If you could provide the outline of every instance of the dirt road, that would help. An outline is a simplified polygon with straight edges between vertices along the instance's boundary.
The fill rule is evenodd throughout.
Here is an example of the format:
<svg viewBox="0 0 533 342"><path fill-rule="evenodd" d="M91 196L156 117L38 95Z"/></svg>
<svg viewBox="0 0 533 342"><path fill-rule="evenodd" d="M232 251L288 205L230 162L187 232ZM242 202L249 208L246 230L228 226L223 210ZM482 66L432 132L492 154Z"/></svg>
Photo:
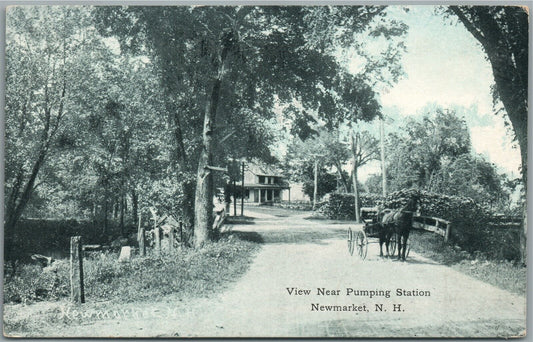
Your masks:
<svg viewBox="0 0 533 342"><path fill-rule="evenodd" d="M407 263L379 257L378 243L370 244L366 261L348 255L345 234L348 225L331 221L309 220L302 214L287 211L256 208L247 214L255 217L254 224L236 225L230 228L252 234L260 234L265 243L248 272L226 291L209 298L198 299L187 303L176 301L170 296L157 303L125 304L122 309L134 313L113 319L104 319L86 324L83 320L71 321L60 329L50 327L50 335L71 336L221 336L272 336L401 337L442 337L462 336L473 337L515 336L525 333L526 299L471 278L411 252Z"/></svg>

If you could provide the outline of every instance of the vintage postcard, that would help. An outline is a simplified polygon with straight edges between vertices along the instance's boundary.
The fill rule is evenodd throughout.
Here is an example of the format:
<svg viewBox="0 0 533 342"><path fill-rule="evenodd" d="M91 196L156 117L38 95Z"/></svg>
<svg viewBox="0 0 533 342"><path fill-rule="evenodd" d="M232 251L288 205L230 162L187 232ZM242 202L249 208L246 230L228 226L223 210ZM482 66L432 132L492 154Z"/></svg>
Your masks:
<svg viewBox="0 0 533 342"><path fill-rule="evenodd" d="M526 335L527 269L527 181L529 8L504 5L482 6L453 5L291 5L46 6L16 5L6 9L3 330L6 337L280 337L412 338L417 337L522 337Z"/></svg>

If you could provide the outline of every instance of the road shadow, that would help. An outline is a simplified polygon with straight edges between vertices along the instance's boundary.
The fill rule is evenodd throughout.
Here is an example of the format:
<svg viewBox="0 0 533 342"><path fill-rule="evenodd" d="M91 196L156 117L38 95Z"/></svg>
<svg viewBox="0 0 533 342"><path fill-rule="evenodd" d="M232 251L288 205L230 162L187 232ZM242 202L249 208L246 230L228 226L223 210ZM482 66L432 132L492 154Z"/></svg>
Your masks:
<svg viewBox="0 0 533 342"><path fill-rule="evenodd" d="M255 217L245 216L228 216L225 221L225 224L238 225L251 225L256 224L255 222L256 218Z"/></svg>
<svg viewBox="0 0 533 342"><path fill-rule="evenodd" d="M223 233L223 235L225 234L230 235L230 234L235 236L239 238L240 240L247 241L255 243L263 244L264 240L260 233L249 231L243 231L233 230L228 232Z"/></svg>
<svg viewBox="0 0 533 342"><path fill-rule="evenodd" d="M313 230L291 229L280 231L250 231L238 230L237 225L230 230L223 232L221 236L228 235L234 235L240 239L246 241L263 244L306 244L310 243L320 245L326 245L329 243L325 240L337 239L344 236L344 230L335 230L319 231Z"/></svg>
<svg viewBox="0 0 533 342"><path fill-rule="evenodd" d="M340 229L330 229L322 231L318 230L294 229L289 229L281 231L257 231L262 236L264 243L269 244L306 244L313 243L311 244L325 245L329 243L325 240L337 239L344 236L344 230Z"/></svg>

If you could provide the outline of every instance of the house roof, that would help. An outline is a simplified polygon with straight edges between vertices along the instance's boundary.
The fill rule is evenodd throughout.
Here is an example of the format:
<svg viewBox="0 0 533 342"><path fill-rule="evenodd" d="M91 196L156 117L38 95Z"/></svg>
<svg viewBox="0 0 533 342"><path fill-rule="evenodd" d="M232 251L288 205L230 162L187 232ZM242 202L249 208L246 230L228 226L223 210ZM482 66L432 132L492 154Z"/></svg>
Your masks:
<svg viewBox="0 0 533 342"><path fill-rule="evenodd" d="M261 164L249 163L248 162L247 168L250 172L256 175L261 176L283 177L284 176L280 170L274 166Z"/></svg>

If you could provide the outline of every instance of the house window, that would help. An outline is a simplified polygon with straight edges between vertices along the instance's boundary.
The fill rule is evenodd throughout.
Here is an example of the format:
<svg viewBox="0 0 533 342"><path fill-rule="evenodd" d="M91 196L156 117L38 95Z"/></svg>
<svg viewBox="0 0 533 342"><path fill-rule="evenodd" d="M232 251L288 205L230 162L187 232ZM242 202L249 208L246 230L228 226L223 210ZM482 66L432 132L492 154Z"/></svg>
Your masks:
<svg viewBox="0 0 533 342"><path fill-rule="evenodd" d="M265 177L263 176L258 176L258 183L263 184L265 183Z"/></svg>

